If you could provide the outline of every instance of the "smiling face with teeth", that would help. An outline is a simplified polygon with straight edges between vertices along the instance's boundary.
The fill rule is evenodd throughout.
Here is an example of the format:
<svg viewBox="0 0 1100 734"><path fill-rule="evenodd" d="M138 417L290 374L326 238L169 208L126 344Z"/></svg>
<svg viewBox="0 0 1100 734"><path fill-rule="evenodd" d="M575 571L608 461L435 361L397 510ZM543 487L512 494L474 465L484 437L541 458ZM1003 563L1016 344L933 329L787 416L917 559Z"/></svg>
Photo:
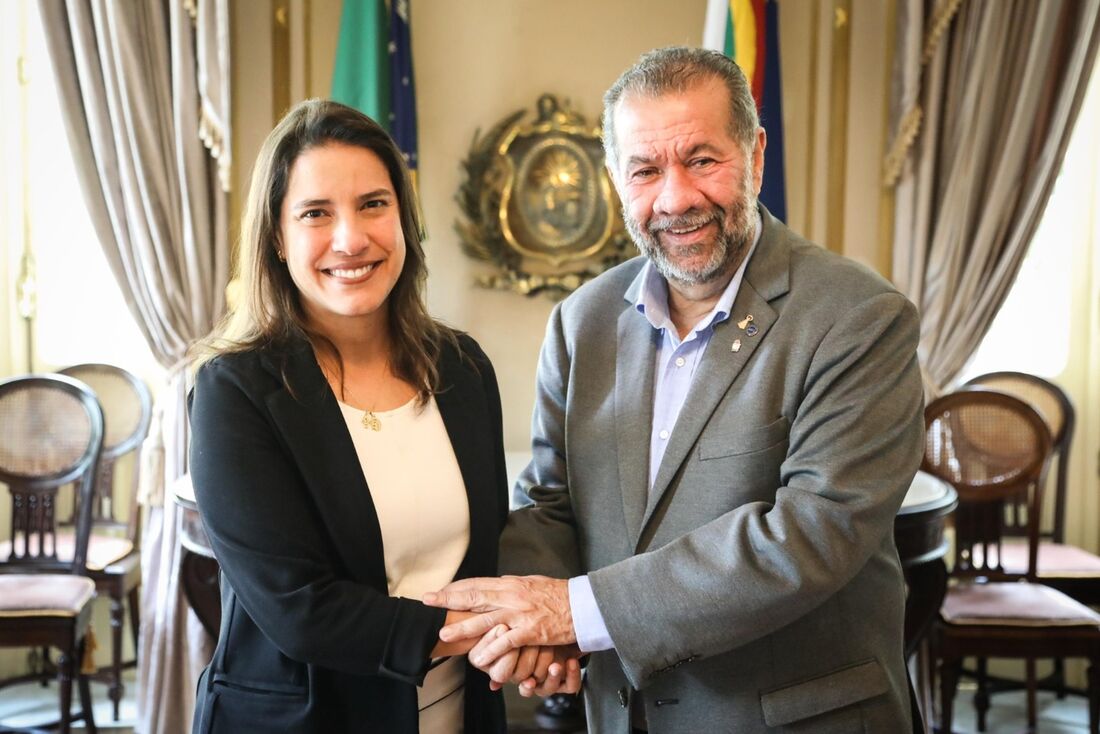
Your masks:
<svg viewBox="0 0 1100 734"><path fill-rule="evenodd" d="M307 321L330 338L344 329L385 328L387 300L403 269L406 251L398 200L388 171L379 156L367 148L332 142L303 151L292 164L280 217L280 245Z"/></svg>
<svg viewBox="0 0 1100 734"><path fill-rule="evenodd" d="M623 205L624 221L637 246L653 263L673 288L703 286L723 288L745 255L754 237L756 197L760 189L765 141L763 128L757 128L752 147L734 138L730 129L730 97L725 85L715 79L704 79L683 90L652 96L640 93L623 95L613 112L617 153L611 175Z"/></svg>

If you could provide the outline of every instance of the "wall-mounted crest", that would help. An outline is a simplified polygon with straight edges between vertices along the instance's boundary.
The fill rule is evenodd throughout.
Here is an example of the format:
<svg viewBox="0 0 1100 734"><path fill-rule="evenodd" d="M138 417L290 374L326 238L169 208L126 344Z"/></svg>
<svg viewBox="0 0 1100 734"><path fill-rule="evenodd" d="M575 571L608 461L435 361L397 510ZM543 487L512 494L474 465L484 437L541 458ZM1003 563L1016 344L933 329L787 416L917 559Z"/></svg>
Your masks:
<svg viewBox="0 0 1100 734"><path fill-rule="evenodd" d="M498 122L485 136L476 133L469 155L463 164L467 176L456 197L466 221L457 221L455 226L467 255L496 265L498 272L478 278L478 286L511 290L528 296L542 291L559 298L600 273L632 255L632 244L623 226L618 200L605 169L599 127L589 127L583 118L548 93L538 99L536 121L523 124L523 109Z"/></svg>

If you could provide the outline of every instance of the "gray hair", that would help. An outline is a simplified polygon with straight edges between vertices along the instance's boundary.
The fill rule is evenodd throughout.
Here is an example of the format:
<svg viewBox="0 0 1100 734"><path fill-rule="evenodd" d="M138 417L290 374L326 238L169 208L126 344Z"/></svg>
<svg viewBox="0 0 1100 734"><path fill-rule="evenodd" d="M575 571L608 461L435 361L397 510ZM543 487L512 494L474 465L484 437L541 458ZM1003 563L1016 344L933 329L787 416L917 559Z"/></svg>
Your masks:
<svg viewBox="0 0 1100 734"><path fill-rule="evenodd" d="M721 81L729 91L730 109L728 130L732 138L752 150L759 119L749 83L740 68L728 57L716 51L706 49L685 47L667 47L648 52L620 76L603 96L603 142L606 161L613 170L617 164L617 145L614 126L614 113L618 102L629 95L639 94L655 98L670 93L681 93L712 78Z"/></svg>

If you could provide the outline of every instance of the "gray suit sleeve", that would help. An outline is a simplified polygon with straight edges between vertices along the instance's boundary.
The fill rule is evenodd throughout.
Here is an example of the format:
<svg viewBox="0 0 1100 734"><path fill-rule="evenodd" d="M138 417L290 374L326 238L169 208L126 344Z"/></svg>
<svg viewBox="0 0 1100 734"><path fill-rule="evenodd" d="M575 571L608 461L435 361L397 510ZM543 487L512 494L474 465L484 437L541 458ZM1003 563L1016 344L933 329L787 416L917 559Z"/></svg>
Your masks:
<svg viewBox="0 0 1100 734"><path fill-rule="evenodd" d="M782 464L774 502L747 503L655 550L632 557L588 574L627 677L639 689L653 676L678 663L727 652L779 630L812 611L858 575L874 553L892 553L890 535L894 517L921 459L923 394L916 352L920 324L914 307L898 293L884 293L864 301L838 318L814 352L791 427L788 453Z"/></svg>
<svg viewBox="0 0 1100 734"><path fill-rule="evenodd" d="M520 476L514 491L514 501L521 508L511 513L502 535L499 566L502 574L540 574L557 578L569 578L583 572L579 560L575 519L569 491L565 455L565 412L570 361L562 329L561 303L554 308L549 320L538 366L535 404L532 422L532 461Z"/></svg>

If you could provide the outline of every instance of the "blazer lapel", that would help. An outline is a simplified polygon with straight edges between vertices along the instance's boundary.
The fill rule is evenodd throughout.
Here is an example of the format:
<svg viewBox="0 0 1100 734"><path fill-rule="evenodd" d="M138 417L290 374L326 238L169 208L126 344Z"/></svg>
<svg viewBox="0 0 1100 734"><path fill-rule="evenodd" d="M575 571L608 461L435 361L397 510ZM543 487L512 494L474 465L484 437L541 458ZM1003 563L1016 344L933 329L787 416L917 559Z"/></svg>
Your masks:
<svg viewBox="0 0 1100 734"><path fill-rule="evenodd" d="M350 576L381 589L387 589L381 532L376 512L353 444L338 404L319 367L309 343L303 343L288 355L285 368L286 379L294 391L294 397L284 388L268 395L267 404L272 416L294 456L306 486L313 493L316 505ZM272 365L277 376L281 371Z"/></svg>
<svg viewBox="0 0 1100 734"><path fill-rule="evenodd" d="M782 227L761 207L763 231L735 299L730 318L716 325L675 426L654 482L653 490L648 493L641 531L648 524L674 478L720 402L767 335L779 315L768 302L788 292L790 245ZM738 325L750 314L757 333L751 336ZM735 340L740 340L740 346L735 352L732 348ZM652 395L652 377L646 385Z"/></svg>
<svg viewBox="0 0 1100 734"><path fill-rule="evenodd" d="M640 533L648 495L649 455L653 409L653 387L656 353L655 330L633 307L641 281L640 273L624 296L631 303L620 313L617 326L616 375L614 401L619 475L625 521L632 543L636 543Z"/></svg>

